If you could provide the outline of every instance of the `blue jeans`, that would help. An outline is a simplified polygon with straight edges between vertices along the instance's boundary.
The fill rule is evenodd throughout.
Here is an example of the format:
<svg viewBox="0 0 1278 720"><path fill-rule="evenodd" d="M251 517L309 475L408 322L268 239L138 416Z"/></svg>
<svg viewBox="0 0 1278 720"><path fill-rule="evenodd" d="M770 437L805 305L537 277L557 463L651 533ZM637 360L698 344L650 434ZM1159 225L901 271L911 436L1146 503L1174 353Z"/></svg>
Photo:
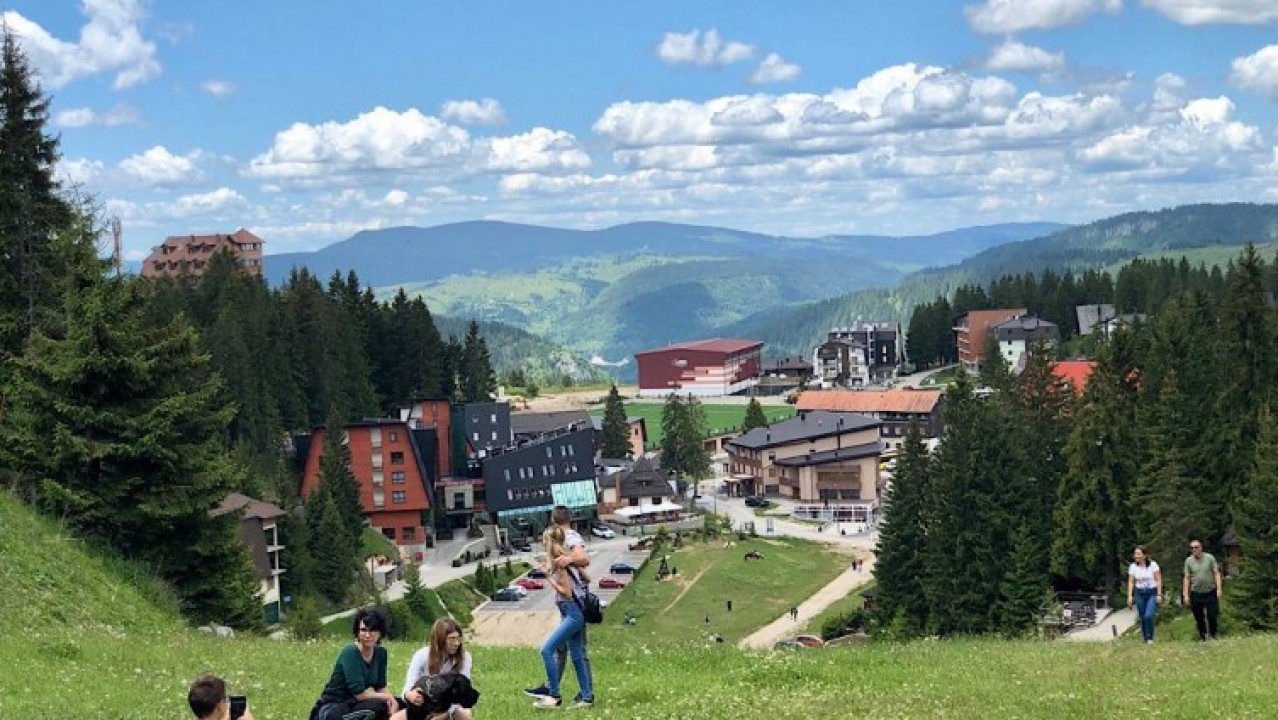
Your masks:
<svg viewBox="0 0 1278 720"><path fill-rule="evenodd" d="M571 599L566 600L561 598L556 603L561 615L561 621L540 650L548 679L547 686L553 696L561 696L559 670L555 656L557 650L566 644L580 688L581 698L593 701L592 679L585 659L584 644L585 621L580 606Z"/></svg>
<svg viewBox="0 0 1278 720"><path fill-rule="evenodd" d="M1145 641L1154 640L1155 618L1158 610L1157 595L1157 590L1153 588L1143 589L1137 587L1134 591L1134 607L1140 619L1142 636Z"/></svg>

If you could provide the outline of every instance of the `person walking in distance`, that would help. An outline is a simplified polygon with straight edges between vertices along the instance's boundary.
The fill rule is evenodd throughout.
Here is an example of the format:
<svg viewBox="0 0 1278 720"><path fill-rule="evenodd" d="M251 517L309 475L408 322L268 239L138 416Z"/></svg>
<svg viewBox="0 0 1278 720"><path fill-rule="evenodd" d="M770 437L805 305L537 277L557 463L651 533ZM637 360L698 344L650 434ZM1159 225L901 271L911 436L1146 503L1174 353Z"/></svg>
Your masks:
<svg viewBox="0 0 1278 720"><path fill-rule="evenodd" d="M1129 609L1134 607L1140 620L1142 636L1146 643L1154 643L1154 620L1159 606L1162 602L1162 576L1158 563L1150 558L1144 546L1137 546L1133 552L1133 560L1128 569L1127 605Z"/></svg>
<svg viewBox="0 0 1278 720"><path fill-rule="evenodd" d="M1217 638L1218 633L1219 602L1222 594L1222 577L1216 560L1212 554L1204 552L1202 540L1194 538L1190 544L1190 554L1185 560L1182 593L1182 600L1191 607L1195 620L1200 641Z"/></svg>

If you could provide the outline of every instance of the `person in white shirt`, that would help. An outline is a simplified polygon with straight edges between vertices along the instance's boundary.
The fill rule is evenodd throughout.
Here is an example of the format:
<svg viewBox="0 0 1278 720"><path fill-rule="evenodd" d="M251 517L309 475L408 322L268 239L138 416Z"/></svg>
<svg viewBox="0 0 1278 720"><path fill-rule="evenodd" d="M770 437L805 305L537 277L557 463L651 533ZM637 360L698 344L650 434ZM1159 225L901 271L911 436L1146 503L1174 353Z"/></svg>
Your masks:
<svg viewBox="0 0 1278 720"><path fill-rule="evenodd" d="M425 698L421 690L415 687L421 677L449 673L458 673L470 680L472 667L472 655L462 647L462 629L453 618L441 618L434 623L427 645L418 650L412 657L406 675L403 694L407 707L394 715L390 720L415 720L423 716L421 711ZM446 716L450 720L473 720L473 710L453 704Z"/></svg>
<svg viewBox="0 0 1278 720"><path fill-rule="evenodd" d="M1146 643L1153 643L1155 620L1159 605L1163 602L1162 574L1158 564L1150 558L1144 546L1137 546L1133 552L1133 560L1128 569L1127 605L1129 609L1134 607L1140 619L1142 636Z"/></svg>

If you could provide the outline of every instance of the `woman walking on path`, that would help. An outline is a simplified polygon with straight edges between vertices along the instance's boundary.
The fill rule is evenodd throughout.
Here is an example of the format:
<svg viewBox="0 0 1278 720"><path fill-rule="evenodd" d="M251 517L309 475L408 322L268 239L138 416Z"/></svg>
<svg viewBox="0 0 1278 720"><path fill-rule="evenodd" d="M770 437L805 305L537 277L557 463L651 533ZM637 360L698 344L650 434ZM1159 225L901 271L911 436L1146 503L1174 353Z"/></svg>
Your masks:
<svg viewBox="0 0 1278 720"><path fill-rule="evenodd" d="M1134 607L1140 620L1142 636L1146 643L1153 643L1155 618L1159 606L1162 602L1162 580L1161 571L1157 563L1150 558L1144 546L1137 546L1133 553L1133 560L1128 569L1127 605L1129 609Z"/></svg>

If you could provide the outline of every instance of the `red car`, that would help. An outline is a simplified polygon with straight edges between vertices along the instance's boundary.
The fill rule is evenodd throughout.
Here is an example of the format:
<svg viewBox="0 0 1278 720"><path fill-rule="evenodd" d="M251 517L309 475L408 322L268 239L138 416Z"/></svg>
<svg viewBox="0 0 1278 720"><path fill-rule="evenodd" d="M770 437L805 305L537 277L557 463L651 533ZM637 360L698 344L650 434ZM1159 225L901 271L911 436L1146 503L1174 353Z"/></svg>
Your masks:
<svg viewBox="0 0 1278 720"><path fill-rule="evenodd" d="M540 580L524 577L516 580L511 584L514 585L525 588L527 590L539 590L544 589L545 583Z"/></svg>
<svg viewBox="0 0 1278 720"><path fill-rule="evenodd" d="M598 580L598 587L601 589L621 589L625 587L625 583L614 578L608 577Z"/></svg>

